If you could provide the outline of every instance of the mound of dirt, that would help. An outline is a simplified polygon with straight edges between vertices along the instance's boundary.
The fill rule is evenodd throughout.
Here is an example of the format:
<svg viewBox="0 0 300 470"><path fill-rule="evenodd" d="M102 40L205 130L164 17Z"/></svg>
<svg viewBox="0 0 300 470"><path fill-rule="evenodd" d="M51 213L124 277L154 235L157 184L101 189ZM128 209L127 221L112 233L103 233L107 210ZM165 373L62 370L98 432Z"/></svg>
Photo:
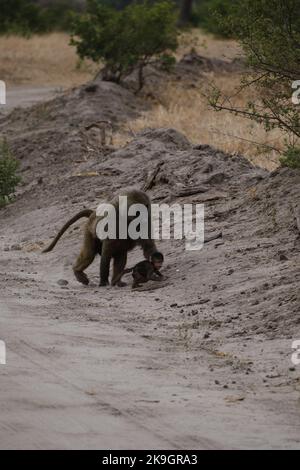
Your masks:
<svg viewBox="0 0 300 470"><path fill-rule="evenodd" d="M88 161L99 161L107 151L107 147L99 145L98 132L89 131L85 129L95 123L107 125L107 132L110 133L117 129L122 122L134 118L147 106L141 98L135 96L132 92L113 83L100 81L96 83L92 83L70 91L61 95L53 100L24 109L17 108L6 118L0 119L0 134L8 140L14 154L21 162L21 168L23 183L19 195L28 192L28 188L36 189L29 193L35 194L45 190L45 194L65 179L76 181L75 175L81 173L81 163ZM108 147L108 152L112 149Z"/></svg>
<svg viewBox="0 0 300 470"><path fill-rule="evenodd" d="M177 83L180 82L182 86L189 88L194 88L198 86L200 81L205 77L215 74L219 75L224 74L235 73L245 71L246 67L243 58L236 58L232 60L224 60L216 58L211 58L199 55L196 51L192 50L183 56L174 66L167 70L159 61L144 68L144 78L145 84L143 90L144 96L149 96L153 99L159 99L158 92L163 91L167 83L173 82ZM138 73L134 70L124 81L124 85L129 89L134 91L139 89L138 78ZM105 78L105 73L100 72L99 79Z"/></svg>
<svg viewBox="0 0 300 470"><path fill-rule="evenodd" d="M190 73L194 74L198 73L199 74L206 72L227 73L240 72L241 70L245 70L245 64L242 58L236 58L232 60L224 60L216 58L210 58L200 55L196 51L192 50L189 53L184 55L178 63L176 67L176 71L180 76L185 75Z"/></svg>
<svg viewBox="0 0 300 470"><path fill-rule="evenodd" d="M205 310L211 307L210 315L222 314L217 322L223 334L229 319L237 315L234 325L237 335L247 335L256 332L270 336L288 336L300 322L298 289L299 275L295 261L299 256L299 230L295 225L295 215L300 209L299 172L288 170L280 170L270 174L264 170L254 166L242 156L232 156L206 145L191 145L185 137L173 129L151 129L143 131L126 146L118 150L106 148L106 153L93 153L86 159L83 148L76 146L72 130L59 140L57 134L48 130L36 129L28 136L15 138L14 149L26 165L23 171L24 183L16 202L1 213L13 221L18 214L26 215L27 223L31 224L31 213L35 214L37 209L42 210L45 215L34 223L35 236L40 244L48 242L49 233L48 226L58 228L69 215L86 206L95 208L100 199L109 198L125 187L145 187L155 168L160 168L151 183L151 195L154 202L205 203L208 233L220 229L223 233L222 249L215 250L207 257L202 253L196 254L200 261L194 266L190 253L185 252L183 243L175 241L170 245L177 260L175 265L170 264L170 281L179 295L180 275L188 276L188 286L183 286L185 291L192 286L191 298L205 277L205 290L216 284L217 289L209 293L210 301ZM54 257L65 251L65 245L68 241L68 234ZM22 235L15 232L14 243L21 244ZM202 255L206 260L206 273L203 278ZM180 274L176 274L176 265L184 266ZM239 308L243 308L243 314L239 315ZM164 248L169 243L163 241ZM218 301L215 306L214 296Z"/></svg>

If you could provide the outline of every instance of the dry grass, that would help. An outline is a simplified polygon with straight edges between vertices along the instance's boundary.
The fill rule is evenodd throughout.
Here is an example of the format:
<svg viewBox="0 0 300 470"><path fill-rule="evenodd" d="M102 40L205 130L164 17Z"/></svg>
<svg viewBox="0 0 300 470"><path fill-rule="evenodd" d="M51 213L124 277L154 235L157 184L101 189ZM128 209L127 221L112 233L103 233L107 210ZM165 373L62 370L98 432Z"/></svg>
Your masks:
<svg viewBox="0 0 300 470"><path fill-rule="evenodd" d="M69 45L69 35L62 33L52 33L52 34L40 36L34 36L28 39L13 36L1 37L0 46L0 78L6 82L8 86L20 85L41 86L56 86L65 88L75 86L83 83L91 79L95 74L99 67L87 61L80 63L77 56L75 48Z"/></svg>
<svg viewBox="0 0 300 470"><path fill-rule="evenodd" d="M182 83L170 83L159 95L159 103L136 120L127 125L127 136L137 132L147 127L172 127L183 133L186 137L194 143L208 144L233 154L239 153L244 155L255 164L262 166L271 170L278 166L278 152L255 143L268 145L281 150L283 143L283 137L280 131L265 132L263 127L252 121L235 116L227 112L217 112L210 108L204 95L207 91L207 87L213 82L228 95L233 95L240 84L240 73L230 74L226 73L217 75L211 73L200 79L196 88L185 88ZM230 60L241 55L241 51L236 42L229 40L220 40L196 30L182 35L178 55L178 59L193 47L199 54L211 58L216 57L225 60ZM243 107L248 100L255 97L248 92L244 93L233 102L239 107ZM126 128L124 133L119 135L117 139L120 143L126 139Z"/></svg>
<svg viewBox="0 0 300 470"><path fill-rule="evenodd" d="M241 153L254 163L272 170L278 166L278 152L254 143L258 143L281 149L283 137L279 131L265 132L263 127L252 121L235 116L227 112L217 112L209 108L207 101L200 89L185 89L177 84L169 84L160 98L160 103L155 106L140 117L127 125L127 129L136 133L147 127L172 127L183 133L190 140L194 143L209 144L232 154ZM238 76L227 75L223 77L216 77L216 83L229 93L238 82ZM239 106L244 105L246 97L239 99ZM205 89L206 83L202 83Z"/></svg>
<svg viewBox="0 0 300 470"><path fill-rule="evenodd" d="M177 59L179 59L193 48L201 55L211 58L217 58L225 60L231 60L241 55L242 51L236 41L232 40L217 39L212 35L202 31L199 29L192 29L186 32L185 32L180 35L179 46L176 53Z"/></svg>

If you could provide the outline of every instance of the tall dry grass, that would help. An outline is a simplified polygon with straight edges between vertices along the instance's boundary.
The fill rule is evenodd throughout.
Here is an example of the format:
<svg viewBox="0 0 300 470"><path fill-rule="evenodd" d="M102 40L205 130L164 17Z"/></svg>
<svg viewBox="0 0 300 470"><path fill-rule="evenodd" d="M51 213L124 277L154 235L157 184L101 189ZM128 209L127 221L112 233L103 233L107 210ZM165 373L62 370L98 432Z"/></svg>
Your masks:
<svg viewBox="0 0 300 470"><path fill-rule="evenodd" d="M217 112L210 108L205 96L207 83L203 82L202 87L186 89L181 85L170 83L160 97L160 103L155 105L150 111L145 112L137 119L124 125L126 134L126 128L130 134L136 133L148 127L172 127L183 133L193 143L209 144L226 152L235 154L239 153L244 155L253 163L272 170L278 166L278 152L268 147L273 147L282 150L283 138L281 131L266 132L262 126L252 121L235 116L227 112ZM238 86L239 78L230 74L222 77L215 77L216 84L229 93L234 91L234 85ZM248 98L249 96L242 95L236 102L238 106L243 106Z"/></svg>
<svg viewBox="0 0 300 470"><path fill-rule="evenodd" d="M137 119L125 125L124 133L118 135L119 143L123 141L130 140L132 135L148 127L172 127L183 133L190 140L194 143L209 144L229 153L239 153L244 155L253 163L272 170L278 166L279 154L270 148L283 149L283 134L279 131L266 132L262 126L250 120L235 116L227 112L217 112L210 107L205 96L208 92L207 88L213 83L228 96L235 94L240 83L241 73L218 73L220 74L207 73L200 77L194 88L184 86L184 82L169 83L161 92L154 90L159 102ZM178 60L192 48L199 54L211 58L217 58L225 60L231 60L242 55L241 50L236 42L232 40L217 39L198 30L193 30L181 35L177 56ZM235 98L234 104L242 109L249 100L256 98L252 91L246 90Z"/></svg>
<svg viewBox="0 0 300 470"><path fill-rule="evenodd" d="M241 55L242 53L241 49L235 40L227 39L222 39L214 37L213 35L203 31L198 28L194 28L182 33L179 38L179 46L176 52L176 56L178 60L186 53L190 51L192 48L202 55L211 58L217 58L225 60L231 60Z"/></svg>
<svg viewBox="0 0 300 470"><path fill-rule="evenodd" d="M98 66L88 61L80 62L76 53L75 48L69 45L69 35L62 33L52 33L47 35L37 36L33 36L28 39L21 37L13 36L1 37L0 44L0 79L5 81L9 87L16 85L45 86L56 86L65 88L75 86L83 83L91 79L99 68Z"/></svg>

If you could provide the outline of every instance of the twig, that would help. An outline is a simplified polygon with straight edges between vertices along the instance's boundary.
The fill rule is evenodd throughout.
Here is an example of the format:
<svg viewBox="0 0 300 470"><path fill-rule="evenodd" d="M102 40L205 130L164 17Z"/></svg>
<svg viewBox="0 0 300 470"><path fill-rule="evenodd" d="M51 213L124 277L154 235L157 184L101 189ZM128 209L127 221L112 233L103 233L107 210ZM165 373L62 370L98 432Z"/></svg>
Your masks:
<svg viewBox="0 0 300 470"><path fill-rule="evenodd" d="M210 188L206 186L202 185L199 186L189 187L181 189L178 190L174 192L174 195L178 197L183 197L193 195L195 194L207 192Z"/></svg>
<svg viewBox="0 0 300 470"><path fill-rule="evenodd" d="M274 147L267 144L261 143L244 138L237 136L233 134L221 132L221 131L211 128L210 130L212 133L219 134L229 137L234 138L239 140L244 141L267 148L268 148L275 151L279 153L281 153L282 152L278 149Z"/></svg>
<svg viewBox="0 0 300 470"><path fill-rule="evenodd" d="M204 298L206 299L199 299L199 300L184 304L178 305L175 306L178 308L187 307L197 305L201 305L209 302L211 300L208 298Z"/></svg>
<svg viewBox="0 0 300 470"><path fill-rule="evenodd" d="M295 206L293 206L293 211L296 224L296 228L298 229L300 235L300 216L298 212L297 214L297 210Z"/></svg>
<svg viewBox="0 0 300 470"><path fill-rule="evenodd" d="M107 120L100 120L96 122L92 122L91 124L85 126L85 130L88 131L93 128L97 128L99 129L101 128L101 124L107 124L108 126L112 126L112 125L111 121Z"/></svg>
<svg viewBox="0 0 300 470"><path fill-rule="evenodd" d="M137 134L137 133L133 131L133 129L129 126L131 125L127 125L128 128L133 137L136 138Z"/></svg>
<svg viewBox="0 0 300 470"><path fill-rule="evenodd" d="M142 190L145 191L150 190L154 185L156 177L159 172L161 168L164 164L165 163L161 161L156 165L155 169L151 172L149 177L145 184L143 185Z"/></svg>
<svg viewBox="0 0 300 470"><path fill-rule="evenodd" d="M250 118L261 118L264 122L267 118L272 123L280 122L279 123L283 128L287 129L292 133L299 137L300 137L300 132L297 132L296 129L282 119L279 115L274 112L274 110L268 107L272 114L273 115L256 114L253 112L247 111L244 109L234 108L231 104L231 107L216 104L212 104L213 109L217 111L229 111L237 116L239 115L244 116Z"/></svg>

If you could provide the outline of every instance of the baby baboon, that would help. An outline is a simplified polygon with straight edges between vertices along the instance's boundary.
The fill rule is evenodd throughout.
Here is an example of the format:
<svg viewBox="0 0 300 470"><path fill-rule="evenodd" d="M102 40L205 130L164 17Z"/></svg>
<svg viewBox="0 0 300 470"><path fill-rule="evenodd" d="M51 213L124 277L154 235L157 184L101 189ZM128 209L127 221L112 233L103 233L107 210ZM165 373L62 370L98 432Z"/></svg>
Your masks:
<svg viewBox="0 0 300 470"><path fill-rule="evenodd" d="M140 238L135 240L128 236L124 239L118 238L119 220L119 197L116 197L111 203L114 207L116 212L117 238L113 239L107 238L103 240L99 240L96 233L97 225L101 218L95 214L97 212L87 209L80 212L67 222L49 246L43 252L48 252L52 250L59 239L71 224L83 217L90 217L85 226L84 237L84 241L79 255L73 267L74 274L78 281L86 285L90 282L84 271L93 261L97 253L101 255L100 272L100 286L108 285L110 262L113 258L113 274L111 284L120 286L124 285L120 279L126 265L127 259L127 252L131 250L136 246L141 246L145 258L149 259L152 253L157 251L156 245L151 238L151 203L149 197L142 191L136 190L132 190L119 195L122 196L127 196L127 205L129 210L131 205L138 204L144 205L148 211L148 230L149 238L145 239ZM127 229L129 224L135 217L127 217Z"/></svg>
<svg viewBox="0 0 300 470"><path fill-rule="evenodd" d="M138 263L133 267L124 270L122 274L124 274L132 272L133 280L132 288L139 287L140 283L145 283L150 280L157 281L162 279L163 277L160 272L164 259L163 254L159 252L155 252L151 255L150 260L145 260Z"/></svg>

